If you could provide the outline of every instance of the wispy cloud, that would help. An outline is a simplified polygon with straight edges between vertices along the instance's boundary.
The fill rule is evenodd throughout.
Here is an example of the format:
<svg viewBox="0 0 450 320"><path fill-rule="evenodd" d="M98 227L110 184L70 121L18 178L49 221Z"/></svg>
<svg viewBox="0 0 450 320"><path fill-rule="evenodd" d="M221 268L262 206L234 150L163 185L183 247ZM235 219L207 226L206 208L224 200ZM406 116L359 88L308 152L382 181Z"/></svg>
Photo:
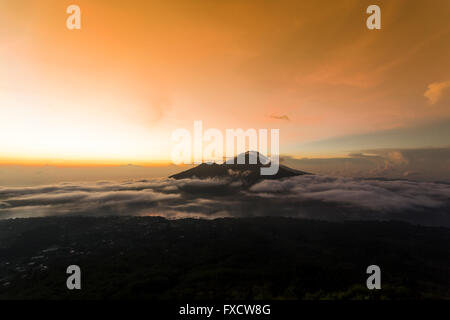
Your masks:
<svg viewBox="0 0 450 320"><path fill-rule="evenodd" d="M427 89L424 95L428 100L431 105L435 104L436 103L440 100L441 100L444 94L450 87L450 81L444 81L440 82L434 82L428 85Z"/></svg>
<svg viewBox="0 0 450 320"><path fill-rule="evenodd" d="M270 115L267 117L273 118L271 119L282 120L290 121L290 118L286 115Z"/></svg>

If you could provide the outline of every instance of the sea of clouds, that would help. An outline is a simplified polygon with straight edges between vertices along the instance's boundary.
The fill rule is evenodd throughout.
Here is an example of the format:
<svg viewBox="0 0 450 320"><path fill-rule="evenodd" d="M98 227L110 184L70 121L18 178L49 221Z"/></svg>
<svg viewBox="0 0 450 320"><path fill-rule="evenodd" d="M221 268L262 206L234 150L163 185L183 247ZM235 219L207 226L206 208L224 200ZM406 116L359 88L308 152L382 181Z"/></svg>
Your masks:
<svg viewBox="0 0 450 320"><path fill-rule="evenodd" d="M450 184L399 180L364 179L325 176L321 175L305 175L279 180L264 180L250 187L244 187L239 180L234 180L230 178L201 180L197 179L156 179L121 181L100 181L92 183L64 183L52 185L32 187L0 187L0 219L51 216L74 215L103 216L114 215L155 215L170 218L183 218L187 217L204 218L268 216L285 216L334 221L353 220L400 220L418 224L450 226Z"/></svg>

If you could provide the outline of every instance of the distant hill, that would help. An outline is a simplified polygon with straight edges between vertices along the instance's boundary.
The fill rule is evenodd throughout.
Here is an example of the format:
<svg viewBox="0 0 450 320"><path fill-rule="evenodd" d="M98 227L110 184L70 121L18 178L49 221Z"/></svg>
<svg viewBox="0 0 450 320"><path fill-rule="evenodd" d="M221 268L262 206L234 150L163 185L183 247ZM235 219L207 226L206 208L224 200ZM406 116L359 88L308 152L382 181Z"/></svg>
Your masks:
<svg viewBox="0 0 450 320"><path fill-rule="evenodd" d="M261 175L261 167L270 167L270 161L264 156L254 151L249 151L234 158L234 164L229 164L225 163L219 164L214 163L210 164L204 163L185 171L170 176L170 178L179 179L197 178L201 179L223 177L229 177L242 180L246 184L253 184L263 179L278 179L295 176L309 174L309 173L293 169L280 164L278 172L274 175ZM245 158L245 164L237 164L237 160L240 156ZM250 164L250 160L253 160L254 164ZM264 165L259 159L263 159Z"/></svg>

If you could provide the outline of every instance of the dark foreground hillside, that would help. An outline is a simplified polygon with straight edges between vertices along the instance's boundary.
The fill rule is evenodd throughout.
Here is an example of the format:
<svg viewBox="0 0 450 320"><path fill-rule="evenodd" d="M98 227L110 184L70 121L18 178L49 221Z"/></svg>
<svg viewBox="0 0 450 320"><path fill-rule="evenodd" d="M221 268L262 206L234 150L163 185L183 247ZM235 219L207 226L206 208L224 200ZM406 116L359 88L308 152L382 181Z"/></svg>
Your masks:
<svg viewBox="0 0 450 320"><path fill-rule="evenodd" d="M334 223L286 218L252 218L205 220L170 220L154 217L111 217L105 218L65 217L6 220L0 222L0 298L98 299L174 299L357 299L450 298L450 229L418 226L396 222L356 222ZM372 264L380 265L382 273L382 290L369 291L365 285L367 277L366 268ZM75 264L82 268L82 290L66 290L66 267Z"/></svg>

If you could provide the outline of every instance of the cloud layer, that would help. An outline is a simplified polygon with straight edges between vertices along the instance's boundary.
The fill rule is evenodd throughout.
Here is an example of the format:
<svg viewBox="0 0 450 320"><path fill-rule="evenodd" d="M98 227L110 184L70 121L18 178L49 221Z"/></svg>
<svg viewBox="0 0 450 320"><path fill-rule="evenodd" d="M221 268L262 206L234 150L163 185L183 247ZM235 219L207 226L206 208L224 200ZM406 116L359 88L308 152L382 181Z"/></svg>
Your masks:
<svg viewBox="0 0 450 320"><path fill-rule="evenodd" d="M279 180L264 180L248 189L243 187L239 180L227 179L210 179L206 180L188 179L178 180L166 179L136 180L119 182L101 181L94 183L67 184L22 188L0 188L0 219L28 217L71 215L103 216L108 215L158 215L170 218L193 217L212 218L225 217L272 216L288 216L337 221L350 219L367 220L385 220L398 219L421 224L450 226L450 185L443 183L433 183L396 180L392 181L333 177L317 175L308 175Z"/></svg>
<svg viewBox="0 0 450 320"><path fill-rule="evenodd" d="M335 176L361 177L372 178L407 179L426 181L435 181L450 182L450 147L442 148L390 149L372 149L366 150L356 153L350 153L347 157L333 158L302 158L298 159L290 157L283 157L282 163L288 166L310 172Z"/></svg>

